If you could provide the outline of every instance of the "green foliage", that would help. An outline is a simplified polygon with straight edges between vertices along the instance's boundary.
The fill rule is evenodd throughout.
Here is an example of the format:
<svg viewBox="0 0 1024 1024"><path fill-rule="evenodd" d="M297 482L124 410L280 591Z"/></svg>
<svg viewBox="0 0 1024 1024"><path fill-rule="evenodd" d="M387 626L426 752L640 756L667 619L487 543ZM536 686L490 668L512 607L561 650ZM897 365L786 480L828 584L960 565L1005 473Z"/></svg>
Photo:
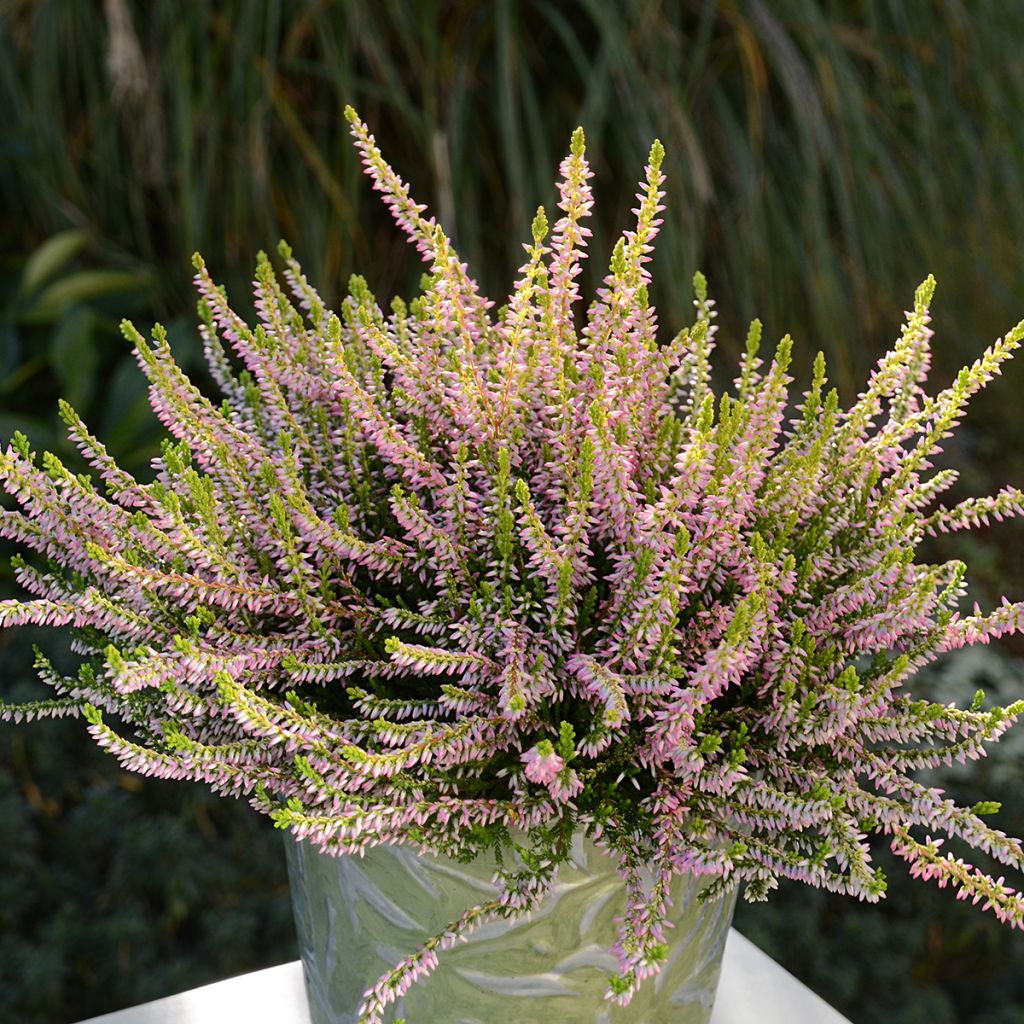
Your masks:
<svg viewBox="0 0 1024 1024"><path fill-rule="evenodd" d="M71 451L54 421L37 415L41 406L52 407L54 389L104 429L114 448L130 464L138 465L141 449L147 456L156 435L144 389L117 338L115 312L144 309L155 297L151 272L141 268L119 269L95 265L95 254L89 252L87 235L81 230L66 230L50 236L9 269L9 274L0 280L0 434L25 430L39 442L64 454Z"/></svg>
<svg viewBox="0 0 1024 1024"><path fill-rule="evenodd" d="M858 380L923 264L947 282L948 337L991 335L1015 312L1016 253L1023 226L1024 148L1018 131L1024 88L1007 46L1024 31L1024 8L995 1L898 5L872 0L853 9L793 0L767 4L546 3L534 0L482 5L385 0L374 4L299 2L287 5L241 0L213 7L155 0L116 19L104 5L35 0L11 7L0 27L0 101L7 112L8 154L0 191L6 208L21 210L35 242L68 225L65 211L111 254L129 253L159 273L162 308L181 308L177 269L183 256L201 247L220 273L243 274L237 258L281 236L300 240L311 280L341 283L355 266L372 266L382 291L397 292L407 266L374 244L381 219L353 186L358 169L338 122L349 103L382 128L381 144L398 166L420 168L413 192L429 198L464 259L490 274L481 283L489 294L509 277L507 237L526 237L538 203L547 201L567 124L583 123L603 188L633 180L627 156L657 135L671 153L668 188L678 198L658 254L662 280L677 282L704 265L736 318L764 309L771 329L827 338L843 386ZM676 286L653 297L669 321L683 321L686 298ZM832 341L837 323L861 345L841 349ZM621 210L630 191L615 185L605 209ZM618 226L605 220L596 227L600 251Z"/></svg>

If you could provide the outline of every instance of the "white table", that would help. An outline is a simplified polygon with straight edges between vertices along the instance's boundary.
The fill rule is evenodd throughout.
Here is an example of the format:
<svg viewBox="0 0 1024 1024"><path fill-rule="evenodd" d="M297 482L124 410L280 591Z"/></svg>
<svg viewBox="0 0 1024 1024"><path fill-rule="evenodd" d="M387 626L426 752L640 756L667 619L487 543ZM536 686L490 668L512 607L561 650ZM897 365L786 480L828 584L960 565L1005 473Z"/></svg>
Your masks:
<svg viewBox="0 0 1024 1024"><path fill-rule="evenodd" d="M300 963L297 961L206 986L143 1005L94 1018L80 1024L250 1024L310 1024ZM712 1024L850 1024L846 1019L734 929L728 939Z"/></svg>

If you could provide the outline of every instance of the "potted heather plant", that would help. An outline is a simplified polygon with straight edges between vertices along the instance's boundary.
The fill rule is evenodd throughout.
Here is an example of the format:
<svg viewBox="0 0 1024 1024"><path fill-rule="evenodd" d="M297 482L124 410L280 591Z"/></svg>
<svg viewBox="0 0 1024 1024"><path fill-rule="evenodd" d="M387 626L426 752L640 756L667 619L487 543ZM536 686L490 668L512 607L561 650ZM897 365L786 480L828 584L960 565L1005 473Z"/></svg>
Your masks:
<svg viewBox="0 0 1024 1024"><path fill-rule="evenodd" d="M7 718L83 714L94 738L134 772L198 780L250 802L296 838L288 850L308 983L316 1021L452 1020L707 1021L736 887L760 901L785 877L874 901L886 890L867 838L883 835L914 874L948 885L1015 927L1024 923L1024 898L980 865L942 851L943 833L999 864L1022 867L1022 845L984 822L997 805L960 807L918 777L919 770L981 756L1024 708L927 703L909 687L916 670L942 653L1021 629L1024 604L963 612L964 565L917 561L922 538L1021 512L1021 492L940 505L956 474L930 462L968 403L1024 339L1022 322L937 394L928 394L930 277L919 289L900 336L850 409L841 409L820 355L802 399L791 408L788 336L763 360L755 321L732 390L711 390L714 307L698 274L695 324L660 344L646 266L662 213L662 145L653 144L632 227L614 248L608 273L579 329L580 275L592 199L582 130L563 163L555 227L540 210L510 302L495 310L350 109L347 116L371 180L430 268L419 297L381 309L363 278L353 278L339 317L329 312L283 245L284 284L261 255L254 285L259 324L245 324L196 258L205 354L225 399L214 405L178 369L160 326L149 344L126 322L158 416L171 433L148 484L123 472L66 403L60 412L98 479L77 475L17 434L0 459L0 475L22 510L4 512L0 531L41 556L15 565L29 599L0 603L0 623L66 626L83 664L71 678L37 658L56 699L2 710Z"/></svg>

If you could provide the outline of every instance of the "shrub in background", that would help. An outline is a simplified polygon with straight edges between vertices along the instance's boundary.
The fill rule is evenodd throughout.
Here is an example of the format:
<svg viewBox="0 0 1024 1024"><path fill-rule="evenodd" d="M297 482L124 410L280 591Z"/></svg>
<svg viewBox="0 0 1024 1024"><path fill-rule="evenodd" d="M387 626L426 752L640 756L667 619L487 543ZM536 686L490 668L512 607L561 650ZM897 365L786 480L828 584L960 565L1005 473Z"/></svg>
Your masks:
<svg viewBox="0 0 1024 1024"><path fill-rule="evenodd" d="M96 424L119 457L132 469L143 468L159 442L144 385L131 362L113 350L109 342L125 312L146 311L153 301L153 278L143 269L122 270L97 266L85 231L74 229L59 232L45 240L22 260L5 267L0 282L0 428L6 437L21 429L72 457L76 453L43 410L51 408L54 388L84 413L96 418ZM189 364L186 335L178 349Z"/></svg>
<svg viewBox="0 0 1024 1024"><path fill-rule="evenodd" d="M143 260L161 284L152 308L163 319L182 309L181 262L198 248L240 288L250 254L278 237L301 239L307 270L333 305L350 273L372 265L382 294L407 291L402 254L379 245L387 226L357 194L358 168L336 123L345 102L369 113L395 162L414 171L417 193L436 196L440 220L491 295L506 287L510 238L526 237L536 205L547 202L566 124L583 123L609 203L592 224L600 251L611 248L628 198L634 152L658 135L678 157L667 173L676 204L658 245L663 285L654 296L664 314L680 324L689 313L681 283L700 265L716 283L731 336L756 312L777 330L820 339L845 398L853 394L924 265L941 277L950 371L971 358L959 339L995 334L1018 309L1018 240L1024 233L1024 144L1016 127L1024 113L1024 87L1011 46L1024 32L1024 8L991 0L896 5L880 0L845 6L790 0L736 4L681 2L560 3L523 0L477 5L386 0L371 5L328 0L181 5L173 0L69 5L61 0L20 0L0 14L0 104L7 113L0 178L5 243L23 251L66 226L83 227L118 267Z"/></svg>

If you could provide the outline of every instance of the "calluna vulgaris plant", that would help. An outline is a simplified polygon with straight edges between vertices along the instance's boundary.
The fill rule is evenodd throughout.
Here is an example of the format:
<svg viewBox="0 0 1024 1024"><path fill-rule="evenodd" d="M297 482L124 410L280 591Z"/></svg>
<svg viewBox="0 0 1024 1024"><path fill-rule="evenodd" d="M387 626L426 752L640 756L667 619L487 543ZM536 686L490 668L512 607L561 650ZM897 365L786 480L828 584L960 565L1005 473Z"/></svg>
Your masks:
<svg viewBox="0 0 1024 1024"><path fill-rule="evenodd" d="M4 511L1 532L46 557L45 570L16 559L17 577L34 599L0 604L0 622L69 625L83 663L76 677L62 677L40 655L37 668L59 698L2 710L7 718L84 713L93 737L135 772L204 781L219 792L248 795L254 807L332 855L403 840L462 858L515 845L520 857L499 859L499 897L472 907L367 990L361 1019L373 1022L466 931L487 918L526 913L542 899L580 826L617 860L628 895L608 997L623 1004L664 957L669 882L675 872L706 875L711 898L744 881L747 898L762 900L783 876L875 901L886 889L866 837L881 832L915 875L937 880L1017 926L1024 924L1024 896L942 848L941 831L1006 865L1024 867L1022 845L981 820L996 804L962 808L915 778L918 770L976 757L1024 711L1024 701L984 711L980 692L967 710L915 699L903 685L919 667L944 652L1022 629L1024 603L962 615L963 563L918 564L914 553L925 535L958 530L1024 510L1019 490L945 507L933 503L956 477L929 462L967 405L1024 338L1022 322L936 396L926 395L933 279L921 285L901 335L850 410L840 410L820 355L801 405L788 411L790 338L765 362L758 356L761 326L753 322L732 395L709 389L715 309L698 274L695 325L659 346L646 266L660 222L663 146L653 144L633 227L616 245L605 282L577 331L580 275L592 199L582 130L561 166L560 217L551 233L542 209L510 302L494 312L439 229L384 160L363 122L347 113L374 186L430 267L420 296L382 311L362 278L353 278L339 318L328 311L282 244L288 295L263 255L254 282L259 325L246 326L196 258L206 355L226 400L214 406L179 371L159 325L150 346L126 323L159 417L171 432L148 485L122 471L66 403L61 413L106 492L16 436L0 460L5 485L24 511Z"/></svg>

